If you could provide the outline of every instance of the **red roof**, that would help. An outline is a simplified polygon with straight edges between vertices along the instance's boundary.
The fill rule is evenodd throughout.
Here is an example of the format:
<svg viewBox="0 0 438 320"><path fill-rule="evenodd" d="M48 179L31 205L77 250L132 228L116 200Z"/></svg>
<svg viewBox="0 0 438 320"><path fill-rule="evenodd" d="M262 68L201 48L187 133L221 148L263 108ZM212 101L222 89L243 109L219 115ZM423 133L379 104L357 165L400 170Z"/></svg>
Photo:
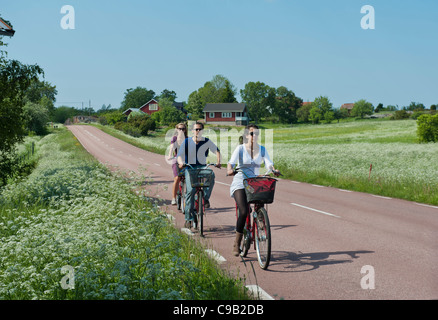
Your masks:
<svg viewBox="0 0 438 320"><path fill-rule="evenodd" d="M342 105L341 108L352 109L354 105L354 103L346 103Z"/></svg>

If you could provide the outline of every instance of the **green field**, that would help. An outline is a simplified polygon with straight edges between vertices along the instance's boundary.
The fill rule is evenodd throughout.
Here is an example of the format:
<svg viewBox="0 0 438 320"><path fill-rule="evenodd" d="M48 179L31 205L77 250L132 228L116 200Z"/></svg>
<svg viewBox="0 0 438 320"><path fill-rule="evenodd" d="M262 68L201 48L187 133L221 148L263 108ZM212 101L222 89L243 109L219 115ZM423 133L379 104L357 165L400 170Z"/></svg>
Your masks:
<svg viewBox="0 0 438 320"><path fill-rule="evenodd" d="M383 120L364 120L337 124L313 125L305 125L284 129L278 128L274 129L274 160L288 177L295 180L359 191L433 204L438 204L438 143L418 144L416 134L416 120L395 121Z"/></svg>

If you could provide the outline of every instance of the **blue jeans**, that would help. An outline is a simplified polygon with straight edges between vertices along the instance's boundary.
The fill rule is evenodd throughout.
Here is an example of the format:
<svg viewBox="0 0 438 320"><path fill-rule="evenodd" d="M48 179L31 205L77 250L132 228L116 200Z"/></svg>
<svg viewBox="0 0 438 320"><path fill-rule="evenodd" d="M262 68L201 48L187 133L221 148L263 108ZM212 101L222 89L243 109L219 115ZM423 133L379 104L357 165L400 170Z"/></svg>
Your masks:
<svg viewBox="0 0 438 320"><path fill-rule="evenodd" d="M185 206L184 210L185 218L186 221L193 221L194 217L193 213L194 209L194 196L196 192L196 188L192 188L191 184L190 175L187 169L186 168L185 173L186 192L185 199ZM212 172L212 178L211 183L209 187L205 187L203 188L204 192L204 198L205 200L209 200L211 195L215 180L215 176L213 170ZM198 167L192 166L195 168L201 168L204 166Z"/></svg>

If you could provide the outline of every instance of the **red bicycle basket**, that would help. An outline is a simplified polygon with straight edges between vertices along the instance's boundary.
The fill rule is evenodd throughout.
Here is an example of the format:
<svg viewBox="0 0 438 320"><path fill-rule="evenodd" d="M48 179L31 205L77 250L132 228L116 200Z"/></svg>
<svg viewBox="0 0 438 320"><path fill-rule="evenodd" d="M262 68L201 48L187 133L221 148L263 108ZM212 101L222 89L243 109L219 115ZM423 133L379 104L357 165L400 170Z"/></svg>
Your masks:
<svg viewBox="0 0 438 320"><path fill-rule="evenodd" d="M274 199L275 189L276 184L277 180L273 178L267 177L255 177L251 178L248 178L243 181L247 198L248 203L268 203L266 204L272 203Z"/></svg>

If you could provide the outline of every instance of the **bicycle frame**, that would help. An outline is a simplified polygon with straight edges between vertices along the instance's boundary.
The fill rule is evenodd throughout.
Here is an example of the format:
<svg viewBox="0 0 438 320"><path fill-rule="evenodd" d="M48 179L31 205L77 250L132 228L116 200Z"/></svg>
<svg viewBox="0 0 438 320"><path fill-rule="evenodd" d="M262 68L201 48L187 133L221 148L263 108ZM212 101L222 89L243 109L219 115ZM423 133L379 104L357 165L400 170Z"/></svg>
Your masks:
<svg viewBox="0 0 438 320"><path fill-rule="evenodd" d="M203 237L203 217L205 214L205 208L204 191L204 187L200 186L198 187L194 187L195 191L194 196L194 209L195 213L194 220L196 224L196 226L199 230L200 232L200 236ZM215 164L207 164L205 168L206 170L209 166L213 166ZM184 165L187 166L191 168L191 169L195 169L189 164ZM200 208L200 200L202 204ZM182 193L182 187L181 189L181 195ZM184 178L184 182L185 184L185 180ZM200 228L197 227L200 226Z"/></svg>
<svg viewBox="0 0 438 320"><path fill-rule="evenodd" d="M245 224L243 241L241 245L241 256L245 258L251 245L254 241L254 248L257 253L257 259L261 268L265 270L269 265L271 254L271 235L270 224L267 209L267 202L259 201L261 202L255 201L253 209L250 203L248 203L248 213ZM239 213L237 203L236 204L236 216L237 220ZM234 169L235 174L241 169ZM277 175L282 175L278 172L277 170Z"/></svg>
<svg viewBox="0 0 438 320"><path fill-rule="evenodd" d="M254 240L255 238L255 233L256 223L254 223L254 218L253 214L257 212L260 208L264 207L267 211L267 204L263 205L264 204L254 204L254 209L251 204L248 204L248 214L246 218L246 222L245 225L246 231L250 233L250 241L251 241L250 245L254 243L254 250L256 250L256 244ZM236 219L238 219L238 215L239 215L237 204L236 205Z"/></svg>

